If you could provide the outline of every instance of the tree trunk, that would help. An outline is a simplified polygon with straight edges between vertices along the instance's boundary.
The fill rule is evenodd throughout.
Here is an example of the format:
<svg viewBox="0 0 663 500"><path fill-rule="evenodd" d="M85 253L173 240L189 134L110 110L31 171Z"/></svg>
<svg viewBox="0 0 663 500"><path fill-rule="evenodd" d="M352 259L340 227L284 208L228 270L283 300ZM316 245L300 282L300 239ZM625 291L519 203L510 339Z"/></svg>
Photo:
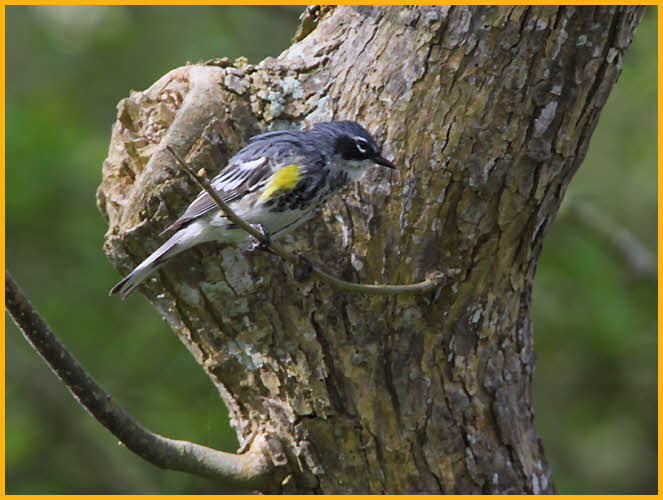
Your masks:
<svg viewBox="0 0 663 500"><path fill-rule="evenodd" d="M120 102L97 203L109 222L104 251L121 272L128 272L164 240L158 234L181 213L199 190L179 172L170 154L152 141L167 143L211 178L251 135L267 128L349 118L362 123L384 146L382 150L400 166L396 173L375 169L327 204L319 215L286 239L287 246L303 252L336 276L365 283L410 283L438 269L449 277L446 285L430 295L383 297L342 293L316 282L299 283L291 278L292 268L275 257L216 244L206 244L181 255L141 288L215 383L227 405L241 444L246 447L257 433L272 433L283 443L287 461L280 491L328 493L553 493L551 473L534 426L531 389L535 359L530 312L533 275L544 235L559 206L569 181L583 159L600 112L620 72L622 60L643 11L642 7L471 6L405 7L346 6L308 10L294 44L276 59L268 58L256 66L221 60L175 69L146 90Z"/></svg>

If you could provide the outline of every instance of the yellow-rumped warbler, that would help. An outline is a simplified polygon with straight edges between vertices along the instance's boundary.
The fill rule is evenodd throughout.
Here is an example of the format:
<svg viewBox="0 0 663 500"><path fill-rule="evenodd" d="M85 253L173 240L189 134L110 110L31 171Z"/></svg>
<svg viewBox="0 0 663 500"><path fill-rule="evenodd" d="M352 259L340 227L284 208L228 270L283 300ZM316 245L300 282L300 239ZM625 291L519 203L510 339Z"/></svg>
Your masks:
<svg viewBox="0 0 663 500"><path fill-rule="evenodd" d="M348 182L358 179L372 163L394 168L393 163L383 157L375 141L363 127L352 121L333 121L315 124L309 131L288 130L265 133L252 138L247 146L229 160L227 167L211 181L211 185L239 217L254 225L258 225L266 235L278 237L294 229ZM175 234L109 291L111 295L119 293L125 298L146 278L173 256L191 247L204 242L213 241L237 243L248 238L248 234L223 217L214 200L203 190L181 216L163 232L177 230Z"/></svg>

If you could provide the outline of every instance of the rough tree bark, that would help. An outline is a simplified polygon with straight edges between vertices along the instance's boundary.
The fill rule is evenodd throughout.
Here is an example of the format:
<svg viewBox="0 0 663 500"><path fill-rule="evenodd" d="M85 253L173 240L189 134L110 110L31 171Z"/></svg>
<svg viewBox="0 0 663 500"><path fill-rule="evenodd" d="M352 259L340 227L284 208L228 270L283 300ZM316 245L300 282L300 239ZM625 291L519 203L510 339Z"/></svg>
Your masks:
<svg viewBox="0 0 663 500"><path fill-rule="evenodd" d="M433 269L446 272L450 280L434 295L383 297L345 294L313 281L301 284L291 279L291 267L273 256L209 244L183 254L141 289L211 377L228 407L240 441L245 448L258 433L276 434L286 450L281 491L331 493L553 493L551 475L534 424L530 387L535 363L530 308L533 275L544 235L559 206L570 179L582 161L602 107L619 74L623 58L643 11L637 7L348 7L309 9L295 43L276 59L268 58L256 66L222 60L175 69L146 90L121 101L97 201L109 224L104 251L121 272L127 273L163 241L159 234L185 207L199 190L178 169L163 145L168 144L211 178L250 136L264 129L332 119L354 119L365 125L400 167L395 174L376 169L338 196L286 242L340 277L361 282L402 283L420 281Z"/></svg>

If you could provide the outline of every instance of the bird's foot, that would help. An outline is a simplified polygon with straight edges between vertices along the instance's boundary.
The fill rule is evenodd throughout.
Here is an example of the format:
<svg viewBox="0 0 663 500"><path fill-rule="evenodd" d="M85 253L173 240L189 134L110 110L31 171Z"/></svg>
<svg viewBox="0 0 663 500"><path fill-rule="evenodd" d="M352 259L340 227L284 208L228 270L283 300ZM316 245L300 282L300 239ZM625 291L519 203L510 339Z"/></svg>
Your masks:
<svg viewBox="0 0 663 500"><path fill-rule="evenodd" d="M264 251L270 253L274 253L270 248L271 240L271 236L269 232L263 225L259 224L255 224L251 226L261 234L259 239L251 235L251 246L248 250L252 252L258 250Z"/></svg>

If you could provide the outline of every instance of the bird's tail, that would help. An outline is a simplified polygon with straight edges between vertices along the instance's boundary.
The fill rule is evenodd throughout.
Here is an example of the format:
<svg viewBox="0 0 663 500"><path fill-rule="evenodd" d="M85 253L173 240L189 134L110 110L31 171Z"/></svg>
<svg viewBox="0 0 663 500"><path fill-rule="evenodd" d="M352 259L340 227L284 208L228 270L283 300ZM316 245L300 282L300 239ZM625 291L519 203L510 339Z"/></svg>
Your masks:
<svg viewBox="0 0 663 500"><path fill-rule="evenodd" d="M110 290L109 295L121 293L123 300L134 291L136 287L160 267L169 259L184 250L192 246L183 241L184 234L181 230L174 235L159 248L140 264L128 275L118 283Z"/></svg>

